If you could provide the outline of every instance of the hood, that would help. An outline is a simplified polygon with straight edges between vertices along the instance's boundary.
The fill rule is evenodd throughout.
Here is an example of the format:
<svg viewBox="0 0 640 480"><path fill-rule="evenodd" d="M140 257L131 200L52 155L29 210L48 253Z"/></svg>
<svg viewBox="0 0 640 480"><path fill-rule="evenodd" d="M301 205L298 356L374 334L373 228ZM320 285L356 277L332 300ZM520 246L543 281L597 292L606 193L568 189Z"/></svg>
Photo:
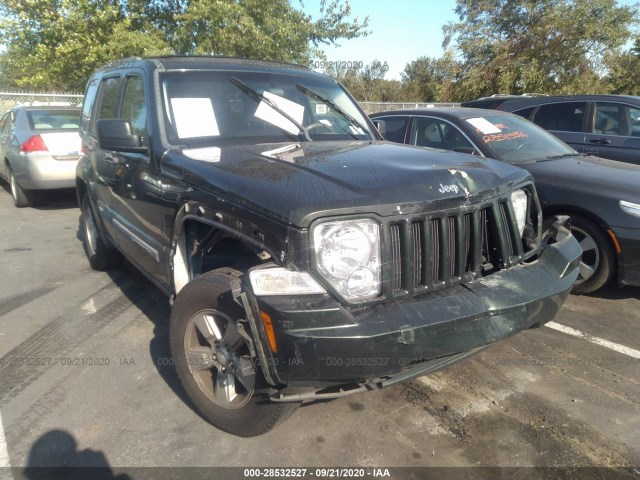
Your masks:
<svg viewBox="0 0 640 480"><path fill-rule="evenodd" d="M475 202L507 192L516 183L526 179L529 175L521 169L504 163L453 152L412 147L385 142L323 142L238 145L189 149L168 152L164 157L162 166L180 175L186 183L291 225L306 227L316 218L329 215L370 213L385 216L438 210Z"/></svg>
<svg viewBox="0 0 640 480"><path fill-rule="evenodd" d="M592 156L581 156L575 156L521 165L533 174L536 184L541 189L547 186L560 187L568 191L572 190L589 193L590 195L631 201L637 203L640 199L638 188L640 184L640 165L631 164Z"/></svg>

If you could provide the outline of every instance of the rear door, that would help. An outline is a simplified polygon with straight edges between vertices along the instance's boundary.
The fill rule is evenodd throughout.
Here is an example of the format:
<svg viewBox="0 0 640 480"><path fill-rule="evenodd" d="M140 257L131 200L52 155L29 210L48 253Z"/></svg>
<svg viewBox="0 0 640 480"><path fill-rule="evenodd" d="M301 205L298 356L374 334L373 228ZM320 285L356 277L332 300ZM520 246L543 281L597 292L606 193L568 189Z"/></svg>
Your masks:
<svg viewBox="0 0 640 480"><path fill-rule="evenodd" d="M595 102L588 127L585 153L605 158L631 163L640 164L640 108L622 103L612 102Z"/></svg>

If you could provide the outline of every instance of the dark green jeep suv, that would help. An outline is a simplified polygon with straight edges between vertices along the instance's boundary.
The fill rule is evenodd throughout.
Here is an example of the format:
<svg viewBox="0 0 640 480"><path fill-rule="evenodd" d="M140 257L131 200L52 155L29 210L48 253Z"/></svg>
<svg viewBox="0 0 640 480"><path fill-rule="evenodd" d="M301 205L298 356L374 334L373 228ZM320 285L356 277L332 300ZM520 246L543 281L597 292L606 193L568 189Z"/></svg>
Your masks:
<svg viewBox="0 0 640 480"><path fill-rule="evenodd" d="M384 142L347 91L329 77L294 65L211 57L166 57L124 60L98 70L88 82L82 116L83 153L77 169L77 194L82 207L84 245L91 265L98 270L116 267L125 257L171 298L170 345L176 370L190 399L205 418L221 429L243 436L263 434L291 414L301 402L332 398L384 387L435 371L518 332L544 324L556 315L577 276L581 249L560 217L553 225L554 244L542 246L540 204L530 175L524 170L499 162L446 151L431 151Z"/></svg>

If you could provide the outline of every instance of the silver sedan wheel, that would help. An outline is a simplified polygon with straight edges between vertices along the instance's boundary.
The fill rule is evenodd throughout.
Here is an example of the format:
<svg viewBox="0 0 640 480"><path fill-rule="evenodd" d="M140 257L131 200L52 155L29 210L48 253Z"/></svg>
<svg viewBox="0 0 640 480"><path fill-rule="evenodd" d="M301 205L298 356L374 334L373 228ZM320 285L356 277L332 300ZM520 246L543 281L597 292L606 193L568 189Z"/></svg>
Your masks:
<svg viewBox="0 0 640 480"><path fill-rule="evenodd" d="M245 341L238 331L237 324L223 313L215 310L203 310L192 316L187 325L184 340L184 348L187 365L201 392L213 403L223 408L230 409L237 409L246 405L253 395L255 388L255 377L253 365L247 350Z"/></svg>
<svg viewBox="0 0 640 480"><path fill-rule="evenodd" d="M580 284L590 279L597 271L600 264L600 252L594 238L585 231L572 225L571 231L580 244L583 250L581 261L579 265L579 276L575 283Z"/></svg>

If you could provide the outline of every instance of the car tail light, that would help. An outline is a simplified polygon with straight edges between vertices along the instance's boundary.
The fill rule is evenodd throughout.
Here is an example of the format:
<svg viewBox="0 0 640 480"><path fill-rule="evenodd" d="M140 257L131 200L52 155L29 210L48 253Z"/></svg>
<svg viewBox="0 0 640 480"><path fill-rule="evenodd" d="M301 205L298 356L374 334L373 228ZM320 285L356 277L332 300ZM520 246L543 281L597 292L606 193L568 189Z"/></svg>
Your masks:
<svg viewBox="0 0 640 480"><path fill-rule="evenodd" d="M48 151L48 149L43 140L41 135L37 134L32 136L23 143L20 147L20 152L23 153L39 152Z"/></svg>

